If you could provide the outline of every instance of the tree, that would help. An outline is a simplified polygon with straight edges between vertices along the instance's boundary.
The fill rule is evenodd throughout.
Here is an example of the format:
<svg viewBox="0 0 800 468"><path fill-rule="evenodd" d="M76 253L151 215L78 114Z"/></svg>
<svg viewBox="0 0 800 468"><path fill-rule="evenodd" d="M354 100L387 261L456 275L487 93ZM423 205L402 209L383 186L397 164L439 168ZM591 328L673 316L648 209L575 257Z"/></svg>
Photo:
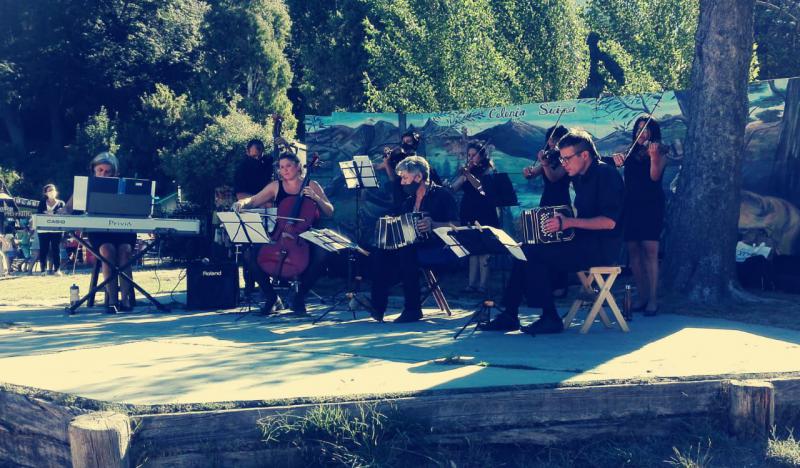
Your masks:
<svg viewBox="0 0 800 468"><path fill-rule="evenodd" d="M334 111L357 111L363 107L364 95L363 73L366 69L367 56L364 48L365 34L363 21L366 16L366 3L362 0L344 0L313 2L305 0L287 0L292 22L292 34L290 58L295 79L293 85L302 97L302 110L295 105L295 114L299 116L307 112L316 115L328 115Z"/></svg>
<svg viewBox="0 0 800 468"><path fill-rule="evenodd" d="M677 185L675 206L670 210L663 277L667 287L688 297L692 302L716 303L735 292L735 251L740 204L741 170L745 129L748 115L748 81L753 41L753 0L701 0L689 94L689 122L683 164Z"/></svg>
<svg viewBox="0 0 800 468"><path fill-rule="evenodd" d="M800 47L800 3L795 0L760 0L756 2L755 19L755 40L758 45L758 57L760 65L760 71L759 78L764 80L797 76L800 76L800 56L797 52Z"/></svg>
<svg viewBox="0 0 800 468"><path fill-rule="evenodd" d="M494 29L498 50L512 63L517 86L512 92L513 102L543 102L575 98L586 81L588 70L588 49L585 43L586 29L573 0L491 0L494 16Z"/></svg>
<svg viewBox="0 0 800 468"><path fill-rule="evenodd" d="M512 65L499 50L492 34L497 25L491 11L489 0L442 0L435 2L423 0L371 0L368 5L368 17L365 21L367 62L366 81L366 110L382 112L427 112L506 104L512 102L512 90L520 87Z"/></svg>
<svg viewBox="0 0 800 468"><path fill-rule="evenodd" d="M263 123L270 114L277 112L285 116L291 116L291 105L286 94L292 80L292 73L285 51L290 38L291 22L286 5L280 0L221 0L216 2L207 15L204 33L205 37L206 67L203 86L210 91L204 98L210 100L216 96L227 102L241 95L241 108Z"/></svg>
<svg viewBox="0 0 800 468"><path fill-rule="evenodd" d="M789 80L784 96L784 111L781 123L781 131L776 156L771 175L771 184L776 194L786 199L796 205L800 207L800 79L796 78Z"/></svg>
<svg viewBox="0 0 800 468"><path fill-rule="evenodd" d="M685 89L689 84L690 72L694 50L694 37L697 24L698 0L592 0L584 15L590 30L597 32L610 48L608 52L625 62L624 69L629 89L620 90L626 92L659 91L650 84L656 81L663 90Z"/></svg>
<svg viewBox="0 0 800 468"><path fill-rule="evenodd" d="M168 173L183 187L189 199L205 208L212 206L214 192L217 187L232 184L235 168L246 144L251 139L256 138L266 141L271 141L271 123L266 125L256 122L238 107L235 101L226 109L225 114L216 117L184 147L174 153L161 153Z"/></svg>

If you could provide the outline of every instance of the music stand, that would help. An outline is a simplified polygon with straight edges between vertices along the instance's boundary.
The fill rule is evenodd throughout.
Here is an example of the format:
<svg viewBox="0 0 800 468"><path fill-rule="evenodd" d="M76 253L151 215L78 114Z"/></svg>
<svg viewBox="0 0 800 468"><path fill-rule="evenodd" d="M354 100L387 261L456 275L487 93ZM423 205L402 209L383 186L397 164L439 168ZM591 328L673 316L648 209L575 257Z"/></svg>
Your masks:
<svg viewBox="0 0 800 468"><path fill-rule="evenodd" d="M476 222L476 226L466 226L454 228L447 227L437 228L433 230L444 242L458 258L474 255L485 255L510 254L517 259L524 261L526 260L524 253L517 242L512 239L508 234L497 228L486 226L480 226ZM485 300L464 325L455 335L454 340L471 324L475 322L476 328L472 330L473 335L478 324L490 320L491 310L494 306L494 302L490 300Z"/></svg>
<svg viewBox="0 0 800 468"><path fill-rule="evenodd" d="M237 245L254 245L271 243L271 239L265 230L259 213L251 212L216 212L219 219L232 244ZM244 311L246 308L246 313L238 318L240 319L250 313L253 305L252 299L248 299L239 311ZM236 249L236 263L238 264L238 249ZM238 266L237 267L237 277L238 275Z"/></svg>
<svg viewBox="0 0 800 468"><path fill-rule="evenodd" d="M368 252L346 237L339 233L330 229L310 229L299 236L320 247L325 251L339 254L342 251L347 250L350 256L354 256L354 252L358 252L365 256L369 256ZM354 300L362 306L368 309L371 307L364 302L354 293L351 281L352 277L348 267L348 277L347 291L344 297L336 301L319 317L313 321L313 325L317 323L344 301L348 301L348 308L353 314L353 318L356 319L355 309L351 306L351 301ZM348 266L352 264L348 261Z"/></svg>
<svg viewBox="0 0 800 468"><path fill-rule="evenodd" d="M363 155L355 155L352 160L338 162L347 188L356 191L355 230L355 241L361 240L360 213L360 207L361 193L363 189L378 188L380 184L369 156ZM355 311L352 307L352 299L369 311L372 307L359 297L353 286L353 278L356 259L355 252L358 251L365 255L369 254L348 239L354 247L348 248L347 271L347 284L343 299L337 299L331 307L318 319L314 323L320 320L344 300L348 300L348 308L353 314L355 320Z"/></svg>

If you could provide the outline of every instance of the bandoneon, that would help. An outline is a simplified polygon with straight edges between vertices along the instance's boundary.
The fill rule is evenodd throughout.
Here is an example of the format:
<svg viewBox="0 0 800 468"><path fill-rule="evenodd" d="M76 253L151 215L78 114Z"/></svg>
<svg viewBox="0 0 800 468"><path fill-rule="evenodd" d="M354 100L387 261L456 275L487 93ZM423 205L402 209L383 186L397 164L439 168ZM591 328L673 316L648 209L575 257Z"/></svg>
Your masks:
<svg viewBox="0 0 800 468"><path fill-rule="evenodd" d="M546 221L554 217L557 212L566 217L574 217L572 207L565 205L560 206L542 207L522 211L521 218L523 241L524 244L544 244L569 241L573 239L575 234L573 229L569 229L550 233L545 233L543 227Z"/></svg>
<svg viewBox="0 0 800 468"><path fill-rule="evenodd" d="M429 233L420 232L417 227L417 221L423 218L425 214L421 212L411 212L396 216L388 216L380 217L377 221L375 230L376 234L376 239L375 243L378 248L388 250L394 250L428 238Z"/></svg>

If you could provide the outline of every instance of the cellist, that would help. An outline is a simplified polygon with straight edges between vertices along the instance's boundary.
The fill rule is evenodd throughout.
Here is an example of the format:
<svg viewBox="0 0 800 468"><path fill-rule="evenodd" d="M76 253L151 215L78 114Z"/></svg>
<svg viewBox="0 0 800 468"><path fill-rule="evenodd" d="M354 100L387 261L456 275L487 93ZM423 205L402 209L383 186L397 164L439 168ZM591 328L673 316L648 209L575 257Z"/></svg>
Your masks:
<svg viewBox="0 0 800 468"><path fill-rule="evenodd" d="M234 204L233 209L237 211L242 208L254 206L261 206L265 203L271 202L278 207L285 198L301 194L316 204L322 216L331 217L334 211L334 207L325 194L323 189L317 182L312 180L302 189L304 176L300 160L297 155L289 150L280 154L278 161L278 170L279 180L272 181L256 194L239 200ZM296 313L305 313L305 297L321 273L325 251L311 244L309 265L299 277L299 285L297 293L291 302L291 309ZM268 275L258 266L255 256L249 256L246 260L256 276L256 280L263 292L265 300L262 311L270 314L277 298Z"/></svg>

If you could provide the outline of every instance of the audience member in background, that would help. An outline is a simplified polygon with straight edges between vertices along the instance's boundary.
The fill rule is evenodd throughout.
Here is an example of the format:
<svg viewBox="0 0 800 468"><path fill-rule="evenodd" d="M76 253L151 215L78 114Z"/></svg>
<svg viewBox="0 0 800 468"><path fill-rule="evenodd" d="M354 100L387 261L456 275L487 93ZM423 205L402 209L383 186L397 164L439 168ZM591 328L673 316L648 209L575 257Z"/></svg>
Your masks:
<svg viewBox="0 0 800 468"><path fill-rule="evenodd" d="M39 262L40 254L40 244L38 235L35 229L29 224L28 228L30 235L31 242L30 245L30 256L27 261L26 269L29 275L33 274L36 266Z"/></svg>
<svg viewBox="0 0 800 468"><path fill-rule="evenodd" d="M30 224L27 219L22 219L20 222L21 228L16 231L16 239L20 254L21 257L24 261L20 267L20 272L28 271L31 254L31 231L29 228Z"/></svg>
<svg viewBox="0 0 800 468"><path fill-rule="evenodd" d="M61 275L60 268L60 244L63 236L62 232L47 231L39 229L38 232L40 248L40 260L41 274L44 275L48 273L52 274ZM54 184L48 184L43 187L43 196L38 205L37 213L42 214L54 214L64 208L65 204L62 200L58 199L58 192ZM51 260L52 269L48 271L48 256Z"/></svg>

